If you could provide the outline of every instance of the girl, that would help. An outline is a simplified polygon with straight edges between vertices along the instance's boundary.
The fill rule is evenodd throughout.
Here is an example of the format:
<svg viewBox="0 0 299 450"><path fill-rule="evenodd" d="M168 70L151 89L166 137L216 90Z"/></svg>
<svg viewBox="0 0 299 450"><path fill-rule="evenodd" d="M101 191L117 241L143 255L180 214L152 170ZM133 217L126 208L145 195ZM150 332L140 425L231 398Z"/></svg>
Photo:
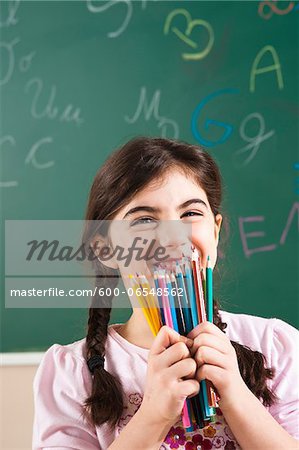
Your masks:
<svg viewBox="0 0 299 450"><path fill-rule="evenodd" d="M298 411L298 331L280 319L266 319L249 315L229 313L219 309L215 301L214 323L203 322L187 335L183 337L165 325L154 339L140 308L133 306L133 312L127 323L108 325L114 298L96 295L89 311L88 329L86 338L68 345L52 345L44 356L34 380L35 411L33 441L33 449L49 448L87 450L103 449L116 450L215 449L274 450L299 448ZM97 173L91 189L86 216L87 224L83 240L95 253L96 283L103 288L108 281L110 287L117 283L116 275L125 273L124 264L113 255L113 249L124 241L125 232L120 232L119 223L130 233L135 227L156 225L151 232L157 236L159 224L175 221L192 226L192 241L202 256L203 266L209 254L213 268L216 264L218 240L222 221L220 212L221 196L221 179L218 168L209 154L197 146L160 138L136 138L113 153ZM181 413L185 399L198 393L202 379L208 379L213 383L220 397L216 423L187 433L181 424ZM166 248L171 256L181 256L189 238L170 230L160 236L160 244ZM93 221L106 224L110 222L110 227L92 228ZM103 247L112 255L109 260L100 257Z"/></svg>

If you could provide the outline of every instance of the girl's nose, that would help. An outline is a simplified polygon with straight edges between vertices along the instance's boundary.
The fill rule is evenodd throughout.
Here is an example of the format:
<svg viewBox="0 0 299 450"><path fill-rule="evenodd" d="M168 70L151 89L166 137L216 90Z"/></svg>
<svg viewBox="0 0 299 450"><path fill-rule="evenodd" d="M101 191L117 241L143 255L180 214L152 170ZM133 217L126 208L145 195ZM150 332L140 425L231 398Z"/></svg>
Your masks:
<svg viewBox="0 0 299 450"><path fill-rule="evenodd" d="M191 228L190 224L184 224L180 221L176 220L170 220L168 221L161 221L158 226L156 232L157 230L157 239L160 245L170 250L170 249L174 251L176 248L180 248L186 245L189 240L188 237L190 234Z"/></svg>

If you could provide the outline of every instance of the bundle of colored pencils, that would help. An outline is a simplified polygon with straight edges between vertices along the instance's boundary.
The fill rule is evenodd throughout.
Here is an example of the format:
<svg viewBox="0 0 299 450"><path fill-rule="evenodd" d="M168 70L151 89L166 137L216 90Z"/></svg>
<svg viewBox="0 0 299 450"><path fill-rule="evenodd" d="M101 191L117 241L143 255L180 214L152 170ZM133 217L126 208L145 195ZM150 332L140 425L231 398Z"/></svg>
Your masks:
<svg viewBox="0 0 299 450"><path fill-rule="evenodd" d="M200 266L199 254L196 248L192 246L192 258L185 257L170 264L161 264L155 267L153 276L155 288L151 287L147 278L142 274L130 275L130 284L139 302L153 335L156 336L162 325L167 325L185 337L195 326L206 320L213 322L213 287L212 270L208 257L205 273ZM197 427L202 428L215 420L217 403L218 399L211 381L201 380L199 395L186 399L182 413L182 422L187 431L193 431Z"/></svg>

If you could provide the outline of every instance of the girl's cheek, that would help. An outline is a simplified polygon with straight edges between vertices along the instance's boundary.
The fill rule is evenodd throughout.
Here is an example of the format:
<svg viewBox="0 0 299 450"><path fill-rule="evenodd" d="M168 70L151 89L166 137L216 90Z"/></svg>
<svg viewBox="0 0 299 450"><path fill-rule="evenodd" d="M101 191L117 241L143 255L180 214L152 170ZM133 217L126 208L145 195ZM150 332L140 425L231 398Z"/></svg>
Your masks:
<svg viewBox="0 0 299 450"><path fill-rule="evenodd" d="M192 235L193 237L192 241L196 247L199 251L201 256L203 266L206 267L206 262L209 255L212 267L216 264L217 256L217 246L214 234L214 230L210 230L212 229L207 227L194 226Z"/></svg>

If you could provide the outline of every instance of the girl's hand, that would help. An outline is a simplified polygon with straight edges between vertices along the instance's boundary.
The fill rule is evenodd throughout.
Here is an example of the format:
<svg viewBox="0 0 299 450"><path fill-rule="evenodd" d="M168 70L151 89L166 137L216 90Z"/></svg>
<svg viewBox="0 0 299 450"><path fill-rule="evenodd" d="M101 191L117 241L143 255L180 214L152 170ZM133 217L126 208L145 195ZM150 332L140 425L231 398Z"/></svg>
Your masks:
<svg viewBox="0 0 299 450"><path fill-rule="evenodd" d="M163 326L159 331L152 345L149 353L146 383L145 387L144 396L140 409L147 417L152 422L164 423L171 426L177 422L180 418L184 402L187 397L193 396L199 392L199 382L194 379L195 373L197 368L196 363L190 355L189 349L194 342L181 335L167 326Z"/></svg>
<svg viewBox="0 0 299 450"><path fill-rule="evenodd" d="M223 400L231 401L236 397L236 393L243 391L247 387L240 374L235 350L227 336L213 323L206 321L195 327L187 336L193 340L193 345L189 351L197 363L197 369L195 377L199 382L204 379L210 380L217 390L221 399L220 407Z"/></svg>

